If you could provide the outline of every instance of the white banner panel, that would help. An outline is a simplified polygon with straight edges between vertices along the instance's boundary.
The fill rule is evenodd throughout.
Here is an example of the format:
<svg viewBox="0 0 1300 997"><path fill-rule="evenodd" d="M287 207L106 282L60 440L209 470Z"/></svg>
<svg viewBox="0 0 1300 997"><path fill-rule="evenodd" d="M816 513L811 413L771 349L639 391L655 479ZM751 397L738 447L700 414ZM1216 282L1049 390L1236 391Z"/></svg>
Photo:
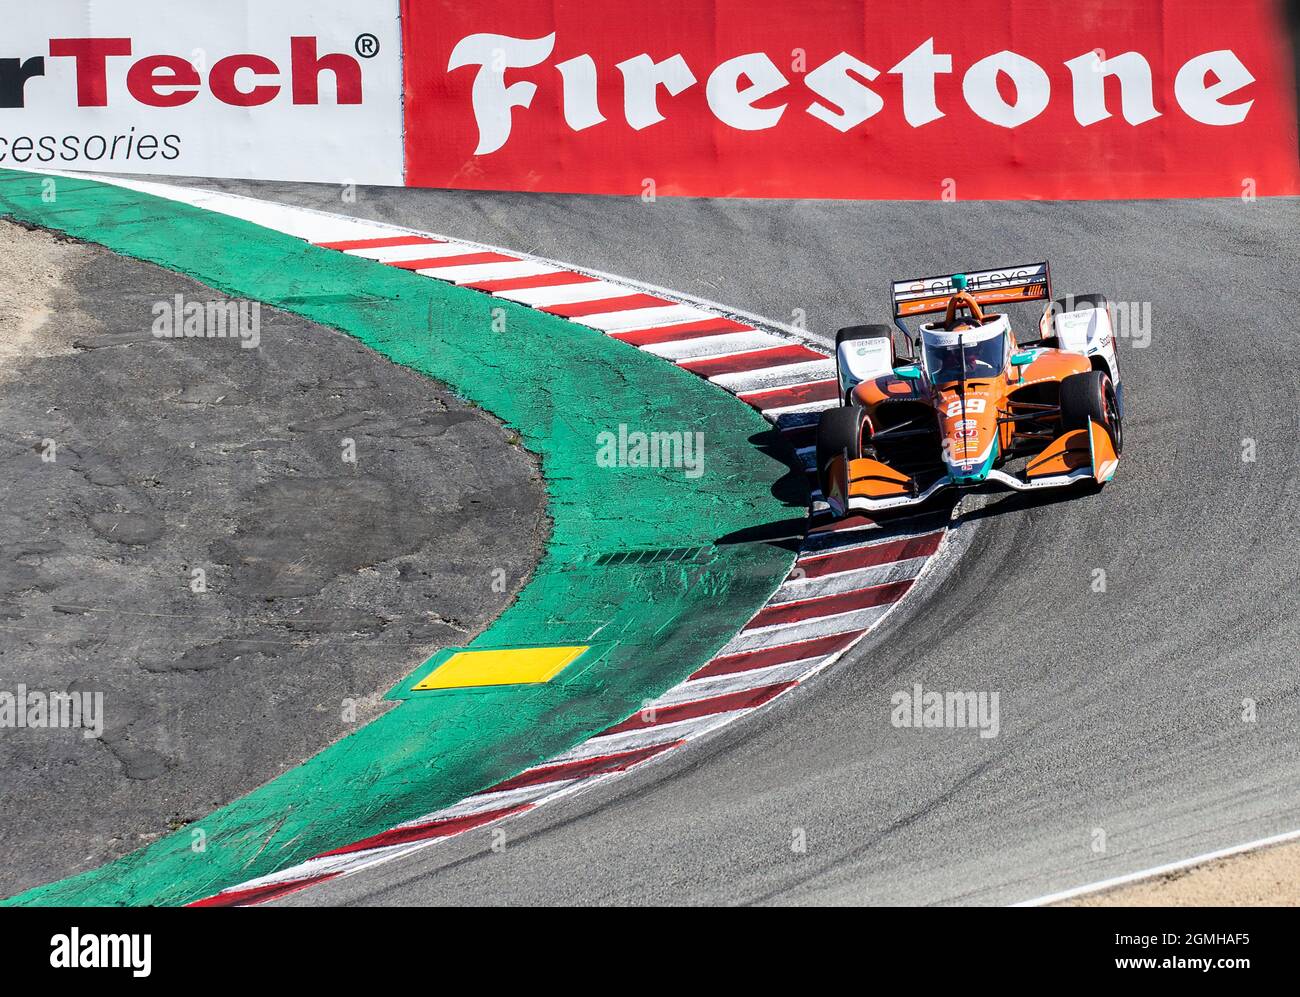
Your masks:
<svg viewBox="0 0 1300 997"><path fill-rule="evenodd" d="M0 0L0 167L90 170L111 172L400 185L403 178L401 46L397 0Z"/></svg>

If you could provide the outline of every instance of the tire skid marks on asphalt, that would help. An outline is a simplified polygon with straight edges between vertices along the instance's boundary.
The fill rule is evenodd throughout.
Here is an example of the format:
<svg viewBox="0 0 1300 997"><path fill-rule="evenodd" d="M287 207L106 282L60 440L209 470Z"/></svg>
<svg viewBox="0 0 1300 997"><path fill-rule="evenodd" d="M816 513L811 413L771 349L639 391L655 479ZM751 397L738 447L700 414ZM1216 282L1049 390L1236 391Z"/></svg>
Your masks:
<svg viewBox="0 0 1300 997"><path fill-rule="evenodd" d="M860 516L828 527L816 525L825 507L814 502L810 526L794 568L770 600L710 661L630 717L558 755L446 807L198 901L198 905L254 905L406 855L445 839L520 815L662 757L765 706L836 661L898 603L942 542L946 518L926 514L877 523ZM102 176L100 180L237 217L323 246L545 310L599 331L705 377L763 413L808 464L818 412L840 403L833 359L784 330L739 321L722 307L620 279L584 273L556 262L423 232L239 196ZM608 311L584 305L605 301Z"/></svg>

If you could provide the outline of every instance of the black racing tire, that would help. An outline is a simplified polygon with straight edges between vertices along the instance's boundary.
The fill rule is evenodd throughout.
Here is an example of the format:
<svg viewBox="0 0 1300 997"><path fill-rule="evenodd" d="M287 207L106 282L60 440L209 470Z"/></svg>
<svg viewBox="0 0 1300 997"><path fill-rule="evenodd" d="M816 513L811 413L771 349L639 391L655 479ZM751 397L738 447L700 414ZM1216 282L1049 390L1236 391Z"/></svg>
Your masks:
<svg viewBox="0 0 1300 997"><path fill-rule="evenodd" d="M1068 376L1061 381L1060 396L1061 421L1063 431L1087 428L1090 419L1106 427L1117 454L1122 453L1123 441L1122 419L1120 415L1113 385L1108 375L1104 371L1095 370Z"/></svg>
<svg viewBox="0 0 1300 997"><path fill-rule="evenodd" d="M816 444L817 480L824 496L828 491L827 469L832 459L847 452L850 460L862 458L865 439L870 437L871 430L870 421L864 408L855 405L835 408L823 411L818 423Z"/></svg>

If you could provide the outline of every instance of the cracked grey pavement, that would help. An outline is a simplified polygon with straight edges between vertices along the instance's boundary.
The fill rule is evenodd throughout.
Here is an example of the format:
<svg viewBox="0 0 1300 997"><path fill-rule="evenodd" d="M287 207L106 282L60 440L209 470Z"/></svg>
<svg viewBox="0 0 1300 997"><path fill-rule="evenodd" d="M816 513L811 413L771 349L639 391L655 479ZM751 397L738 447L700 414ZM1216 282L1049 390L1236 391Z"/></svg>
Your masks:
<svg viewBox="0 0 1300 997"><path fill-rule="evenodd" d="M248 351L231 339L162 340L151 336L154 302L222 300L222 296L180 275L85 244L4 222L0 231L0 482L0 689L103 693L104 729L98 740L74 730L0 729L0 851L0 897L99 865L204 815L317 752L384 709L382 694L433 652L467 642L507 605L540 556L547 529L544 486L534 461L500 424L430 380L388 362L349 338L291 315L261 308L260 348ZM343 461L345 440L355 442L356 463Z"/></svg>

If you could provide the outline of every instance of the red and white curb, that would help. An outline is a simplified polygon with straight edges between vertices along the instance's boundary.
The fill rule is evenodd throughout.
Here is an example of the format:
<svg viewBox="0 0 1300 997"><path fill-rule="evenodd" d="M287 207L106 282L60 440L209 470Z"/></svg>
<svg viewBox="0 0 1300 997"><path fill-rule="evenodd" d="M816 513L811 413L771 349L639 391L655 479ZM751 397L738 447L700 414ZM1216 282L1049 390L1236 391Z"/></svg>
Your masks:
<svg viewBox="0 0 1300 997"><path fill-rule="evenodd" d="M563 753L457 803L195 902L194 906L234 906L260 903L403 856L446 838L516 816L609 779L670 752L758 710L826 668L873 629L907 593L945 540L947 517L943 512L877 523L862 516L832 523L815 491L810 525L791 573L758 612L708 663L628 718ZM817 343L794 330L699 299L521 253L384 224L222 193L133 180L94 178L237 217L328 248L514 301L603 333L701 376L760 411L785 436L811 476L817 413L839 403L834 360Z"/></svg>

